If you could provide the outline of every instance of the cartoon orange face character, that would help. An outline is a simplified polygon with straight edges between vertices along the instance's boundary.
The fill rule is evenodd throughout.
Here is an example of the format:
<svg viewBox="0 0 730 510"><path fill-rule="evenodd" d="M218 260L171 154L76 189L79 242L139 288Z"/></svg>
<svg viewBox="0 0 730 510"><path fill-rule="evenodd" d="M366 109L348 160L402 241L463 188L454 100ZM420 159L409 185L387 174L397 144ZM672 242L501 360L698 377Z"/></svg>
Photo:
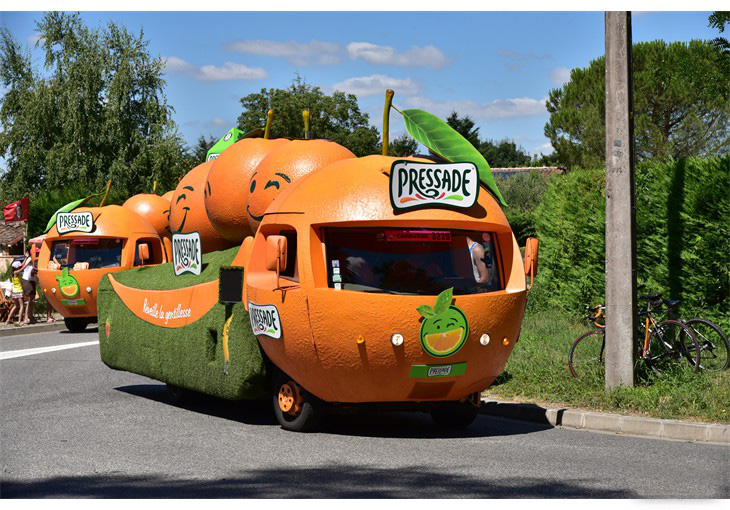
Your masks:
<svg viewBox="0 0 730 510"><path fill-rule="evenodd" d="M203 253L225 248L231 245L216 230L210 222L205 210L205 196L210 193L210 188L207 182L207 175L214 161L200 164L185 175L178 185L173 195L170 206L169 227L172 234L198 232L201 238L202 248Z"/></svg>
<svg viewBox="0 0 730 510"><path fill-rule="evenodd" d="M252 232L256 231L267 209L276 197L293 182L311 172L340 160L354 158L354 154L347 149L333 142L322 140L297 140L282 145L268 154L257 166L249 181L246 213Z"/></svg>
<svg viewBox="0 0 730 510"><path fill-rule="evenodd" d="M154 194L139 194L129 198L122 207L132 210L142 217L154 228L158 235L163 236L170 236L171 234L169 225L170 201L163 196L159 196Z"/></svg>
<svg viewBox="0 0 730 510"><path fill-rule="evenodd" d="M209 219L218 232L229 241L239 243L246 237L252 234L246 214L248 193L246 188L252 174L260 162L272 151L284 144L291 143L286 139L247 138L239 141L224 150L213 163L207 178L208 189L216 195L206 194L205 205Z"/></svg>

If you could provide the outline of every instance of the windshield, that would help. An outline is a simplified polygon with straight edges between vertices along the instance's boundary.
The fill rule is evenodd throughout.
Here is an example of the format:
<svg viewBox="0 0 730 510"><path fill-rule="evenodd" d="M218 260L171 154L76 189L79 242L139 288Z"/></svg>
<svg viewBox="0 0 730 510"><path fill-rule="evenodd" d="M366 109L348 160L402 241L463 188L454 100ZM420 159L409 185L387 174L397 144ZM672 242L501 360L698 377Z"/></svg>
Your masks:
<svg viewBox="0 0 730 510"><path fill-rule="evenodd" d="M328 228L325 233L329 288L367 292L434 295L453 287L455 295L491 292L502 289L494 234L489 232L457 230L440 230L372 228Z"/></svg>
<svg viewBox="0 0 730 510"><path fill-rule="evenodd" d="M51 253L51 261L57 262L61 268L80 269L98 269L116 267L121 266L122 246L122 239L114 238L81 238L69 240L57 241L53 242Z"/></svg>

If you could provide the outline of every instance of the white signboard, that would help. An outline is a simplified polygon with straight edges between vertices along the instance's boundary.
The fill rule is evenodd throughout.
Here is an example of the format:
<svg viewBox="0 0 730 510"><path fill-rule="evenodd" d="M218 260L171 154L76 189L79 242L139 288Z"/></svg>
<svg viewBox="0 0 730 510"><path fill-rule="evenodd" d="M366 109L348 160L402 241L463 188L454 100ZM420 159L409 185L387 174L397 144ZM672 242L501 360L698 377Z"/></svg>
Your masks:
<svg viewBox="0 0 730 510"><path fill-rule="evenodd" d="M196 275L200 274L202 266L202 251L199 233L195 232L187 234L173 234L172 238L173 264L175 275L179 275L188 272Z"/></svg>
<svg viewBox="0 0 730 510"><path fill-rule="evenodd" d="M251 325L254 335L263 335L277 339L281 338L282 327L279 313L277 309L274 305L257 305L249 301L249 312Z"/></svg>
<svg viewBox="0 0 730 510"><path fill-rule="evenodd" d="M90 233L93 229L94 224L93 220L93 216L91 212L84 212L57 213L56 225L58 233L63 234L70 232L79 232Z"/></svg>
<svg viewBox="0 0 730 510"><path fill-rule="evenodd" d="M473 206L477 201L479 190L479 177L477 167L472 163L425 163L401 160L393 162L390 175L390 198L394 210L408 210L422 208L468 208Z"/></svg>

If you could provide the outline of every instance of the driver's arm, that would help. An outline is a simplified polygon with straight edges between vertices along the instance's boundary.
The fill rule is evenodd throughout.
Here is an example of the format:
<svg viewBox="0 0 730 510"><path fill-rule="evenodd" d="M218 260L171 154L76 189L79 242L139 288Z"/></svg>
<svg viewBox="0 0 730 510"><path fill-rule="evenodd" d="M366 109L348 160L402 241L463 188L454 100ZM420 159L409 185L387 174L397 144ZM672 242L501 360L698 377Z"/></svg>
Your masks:
<svg viewBox="0 0 730 510"><path fill-rule="evenodd" d="M489 271L486 265L483 260L485 255L484 248L480 244L476 244L472 251L472 258L476 268L479 274L479 278L477 283L486 283L489 279Z"/></svg>

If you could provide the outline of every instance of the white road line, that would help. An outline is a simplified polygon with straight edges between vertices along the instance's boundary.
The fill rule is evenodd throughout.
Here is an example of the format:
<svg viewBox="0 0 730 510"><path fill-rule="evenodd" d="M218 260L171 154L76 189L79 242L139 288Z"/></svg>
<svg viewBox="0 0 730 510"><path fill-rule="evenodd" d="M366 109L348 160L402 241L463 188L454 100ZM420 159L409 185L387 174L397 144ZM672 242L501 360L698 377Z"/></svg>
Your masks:
<svg viewBox="0 0 730 510"><path fill-rule="evenodd" d="M56 351L69 349L94 345L99 345L99 340L72 344L59 345L55 346L35 348L12 351L0 352L0 360L15 358Z"/></svg>

